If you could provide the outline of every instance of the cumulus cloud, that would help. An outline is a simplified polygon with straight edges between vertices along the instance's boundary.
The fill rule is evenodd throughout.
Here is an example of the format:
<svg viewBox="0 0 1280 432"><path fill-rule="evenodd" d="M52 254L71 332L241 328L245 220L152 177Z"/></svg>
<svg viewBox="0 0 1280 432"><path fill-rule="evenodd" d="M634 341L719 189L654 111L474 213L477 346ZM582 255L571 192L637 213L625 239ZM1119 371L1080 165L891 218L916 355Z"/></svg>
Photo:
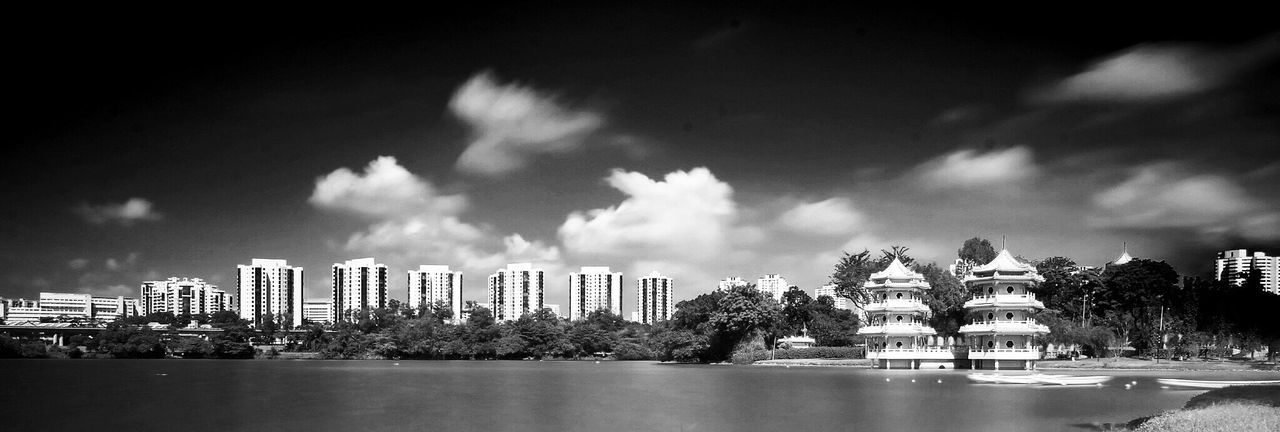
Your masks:
<svg viewBox="0 0 1280 432"><path fill-rule="evenodd" d="M123 226L131 226L139 222L162 220L163 215L153 210L153 203L148 200L136 197L119 204L91 205L87 203L82 203L71 210L86 222L95 225L101 225L113 223Z"/></svg>
<svg viewBox="0 0 1280 432"><path fill-rule="evenodd" d="M1250 196L1243 187L1229 178L1221 175L1192 173L1181 165L1171 162L1159 162L1136 168L1126 180L1093 195L1094 211L1087 220L1091 226L1103 228L1150 229L1188 229L1207 235L1237 235L1253 239L1270 240L1280 238L1280 214L1260 201Z"/></svg>
<svg viewBox="0 0 1280 432"><path fill-rule="evenodd" d="M576 253L602 255L628 254L632 256L700 258L723 252L737 212L731 186L717 179L707 168L697 168L687 171L676 171L668 174L659 182L640 173L615 170L605 179L608 185L628 195L618 206L571 213L559 229L559 235L568 250Z"/></svg>
<svg viewBox="0 0 1280 432"><path fill-rule="evenodd" d="M309 202L318 207L348 212L369 217L381 217L424 214L441 215L451 215L459 213L467 207L466 197L459 195L443 195L427 181L411 173L399 164L395 158L390 156L381 156L369 163L362 174L358 174L344 167L318 178Z"/></svg>
<svg viewBox="0 0 1280 432"><path fill-rule="evenodd" d="M1034 178L1039 174L1040 169L1033 159L1032 150L1025 146L1016 146L1005 149L982 152L971 149L958 150L930 160L910 171L908 175L912 177L927 189L977 189L984 188L1003 189Z"/></svg>
<svg viewBox="0 0 1280 432"><path fill-rule="evenodd" d="M864 218L861 213L854 208L852 201L846 198L837 197L815 202L800 204L786 211L779 217L778 221L782 227L797 233L816 235L842 235L852 233L858 229Z"/></svg>
<svg viewBox="0 0 1280 432"><path fill-rule="evenodd" d="M422 264L448 264L466 271L487 273L510 262L530 261L558 268L560 259L559 248L540 241L530 241L518 234L502 236L489 227L464 221L463 215L469 208L469 201L464 194L444 195L429 181L408 171L393 158L384 156L373 160L360 175L343 167L317 179L309 203L320 209L358 215L372 220L368 228L352 233L339 247L355 255L377 257L379 261L401 269L414 268Z"/></svg>
<svg viewBox="0 0 1280 432"><path fill-rule="evenodd" d="M1167 100L1201 93L1226 84L1238 74L1280 54L1280 43L1273 35L1253 44L1225 49L1214 49L1207 46L1179 43L1145 44L1132 47L1097 61L1081 72L1031 92L1030 101L1042 103L1083 102L1142 102Z"/></svg>
<svg viewBox="0 0 1280 432"><path fill-rule="evenodd" d="M580 148L584 139L604 125L605 119L601 114L588 110L571 108L561 103L557 97L516 83L502 85L488 72L480 72L456 90L449 104L450 111L471 129L472 139L456 163L457 168L468 173L489 176L499 176L524 168L531 158L540 154L568 152Z"/></svg>

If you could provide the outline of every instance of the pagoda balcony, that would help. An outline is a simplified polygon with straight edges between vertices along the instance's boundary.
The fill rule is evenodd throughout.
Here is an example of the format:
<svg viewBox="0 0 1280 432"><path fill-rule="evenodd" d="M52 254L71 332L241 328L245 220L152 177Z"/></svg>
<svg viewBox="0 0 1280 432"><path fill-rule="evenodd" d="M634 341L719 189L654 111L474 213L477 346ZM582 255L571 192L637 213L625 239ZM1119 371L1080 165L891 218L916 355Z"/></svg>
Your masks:
<svg viewBox="0 0 1280 432"><path fill-rule="evenodd" d="M884 324L880 324L864 326L858 329L857 334L868 335L935 335L936 331L932 328L920 323L888 323Z"/></svg>
<svg viewBox="0 0 1280 432"><path fill-rule="evenodd" d="M927 347L904 348L868 349L866 352L866 358L871 360L890 359L944 359L949 360L957 357L957 352L950 347L925 346Z"/></svg>
<svg viewBox="0 0 1280 432"><path fill-rule="evenodd" d="M1031 319L1015 321L994 320L992 321L974 321L968 325L961 326L958 332L965 333L988 333L1011 334L1034 334L1049 333L1049 328Z"/></svg>
<svg viewBox="0 0 1280 432"><path fill-rule="evenodd" d="M1044 309L1043 303L1037 300L1034 293L1028 293L1026 294L1005 294L983 295L975 295L962 306L965 308L990 307L1027 307L1039 309Z"/></svg>
<svg viewBox="0 0 1280 432"><path fill-rule="evenodd" d="M968 351L968 358L972 360L1037 360L1041 359L1043 355L1038 348L992 348L970 347Z"/></svg>
<svg viewBox="0 0 1280 432"><path fill-rule="evenodd" d="M863 308L867 313L882 312L915 312L926 313L930 311L929 306L919 299L888 299L873 303L869 303Z"/></svg>

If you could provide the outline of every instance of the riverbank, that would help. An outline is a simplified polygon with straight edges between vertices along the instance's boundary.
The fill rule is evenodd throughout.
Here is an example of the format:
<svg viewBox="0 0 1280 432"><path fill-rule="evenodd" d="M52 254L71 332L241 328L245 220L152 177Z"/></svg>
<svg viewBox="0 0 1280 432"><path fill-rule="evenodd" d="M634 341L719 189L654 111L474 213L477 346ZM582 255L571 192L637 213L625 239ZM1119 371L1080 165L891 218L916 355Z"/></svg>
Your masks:
<svg viewBox="0 0 1280 432"><path fill-rule="evenodd" d="M1068 360L1045 360L1038 362L1037 369L1046 370L1158 370L1181 371L1276 371L1276 365L1253 361L1240 361L1236 360L1214 361L1193 360L1181 361L1159 360L1160 361L1129 358L1095 358L1072 361Z"/></svg>
<svg viewBox="0 0 1280 432"><path fill-rule="evenodd" d="M1155 416L1137 419L1129 423L1129 429L1145 432L1170 432L1177 431L1200 432L1227 431L1231 432L1248 431L1280 430L1280 386L1239 386L1212 390L1194 397L1180 410L1166 412Z"/></svg>
<svg viewBox="0 0 1280 432"><path fill-rule="evenodd" d="M761 360L752 363L752 366L782 366L786 367L797 366L854 367L867 368L871 368L871 360L865 359L779 359L775 360Z"/></svg>

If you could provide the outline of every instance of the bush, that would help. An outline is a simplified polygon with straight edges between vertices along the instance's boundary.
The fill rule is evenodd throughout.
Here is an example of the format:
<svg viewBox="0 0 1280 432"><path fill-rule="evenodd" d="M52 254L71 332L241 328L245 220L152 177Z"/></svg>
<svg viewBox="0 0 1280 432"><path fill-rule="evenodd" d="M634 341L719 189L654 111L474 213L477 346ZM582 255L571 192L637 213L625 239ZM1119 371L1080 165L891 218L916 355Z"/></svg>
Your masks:
<svg viewBox="0 0 1280 432"><path fill-rule="evenodd" d="M862 347L814 347L810 348L780 349L774 351L772 355L773 359L862 359L864 353ZM766 350L757 350L753 351L743 351L735 352L732 359L734 364L750 364L757 361L770 359L770 352Z"/></svg>
<svg viewBox="0 0 1280 432"><path fill-rule="evenodd" d="M630 342L623 341L616 344L613 350L614 356L617 360L650 360L655 358L654 353L642 345Z"/></svg>

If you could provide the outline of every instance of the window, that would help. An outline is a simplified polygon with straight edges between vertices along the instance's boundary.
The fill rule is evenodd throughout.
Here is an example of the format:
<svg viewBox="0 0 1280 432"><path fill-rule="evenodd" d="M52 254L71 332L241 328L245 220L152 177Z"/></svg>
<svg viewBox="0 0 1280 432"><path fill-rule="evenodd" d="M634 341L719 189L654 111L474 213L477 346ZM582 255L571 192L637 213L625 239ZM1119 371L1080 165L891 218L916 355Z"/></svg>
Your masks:
<svg viewBox="0 0 1280 432"><path fill-rule="evenodd" d="M1014 342L1010 340L1007 340L1005 345L1006 345L1007 348L1013 348L1014 344Z"/></svg>
<svg viewBox="0 0 1280 432"><path fill-rule="evenodd" d="M897 341L895 345L897 348L901 348L903 345L903 344L900 340L898 343Z"/></svg>
<svg viewBox="0 0 1280 432"><path fill-rule="evenodd" d="M903 295L900 291L899 293L896 294L896 298L898 299L902 299Z"/></svg>
<svg viewBox="0 0 1280 432"><path fill-rule="evenodd" d="M988 287L988 294L993 294L994 290L993 287Z"/></svg>
<svg viewBox="0 0 1280 432"><path fill-rule="evenodd" d="M1006 319L1011 320L1013 319L1014 315L1012 312L1008 312L1010 313L1006 313Z"/></svg>
<svg viewBox="0 0 1280 432"><path fill-rule="evenodd" d="M994 345L993 341L988 341L987 343L987 347L989 348L993 348L994 346Z"/></svg>
<svg viewBox="0 0 1280 432"><path fill-rule="evenodd" d="M989 320L995 319L994 318L994 314L992 313L988 313L987 318Z"/></svg>
<svg viewBox="0 0 1280 432"><path fill-rule="evenodd" d="M1011 286L1006 287L1007 293L1011 294L1014 292L1014 288Z"/></svg>
<svg viewBox="0 0 1280 432"><path fill-rule="evenodd" d="M896 320L899 322L903 321L903 317L899 315L899 316L896 317Z"/></svg>

